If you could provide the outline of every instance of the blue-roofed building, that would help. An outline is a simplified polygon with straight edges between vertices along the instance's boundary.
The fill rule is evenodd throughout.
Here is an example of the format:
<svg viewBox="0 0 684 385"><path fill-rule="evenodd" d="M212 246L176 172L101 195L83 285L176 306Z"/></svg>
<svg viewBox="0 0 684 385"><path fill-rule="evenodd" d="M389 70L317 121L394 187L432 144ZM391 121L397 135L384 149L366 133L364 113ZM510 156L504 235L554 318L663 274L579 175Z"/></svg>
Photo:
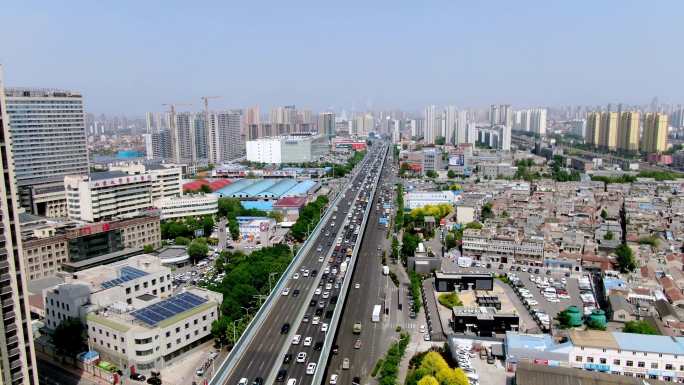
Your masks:
<svg viewBox="0 0 684 385"><path fill-rule="evenodd" d="M211 325L219 316L222 294L199 288L193 288L174 294L172 286L174 279L169 268L163 265L158 257L150 255L140 255L112 264L99 266L73 273L72 278L68 283L59 284L45 290L46 327L53 330L64 320L70 318L80 319L86 325L88 332L88 346L103 358L125 367L133 366L140 370L147 370L160 367L176 360L180 354L211 339Z"/></svg>
<svg viewBox="0 0 684 385"><path fill-rule="evenodd" d="M273 210L274 201L241 201L241 206L246 209L255 209L267 212L269 212Z"/></svg>
<svg viewBox="0 0 684 385"><path fill-rule="evenodd" d="M615 294L619 292L624 292L625 296L629 293L629 288L626 282L620 278L605 276L603 278L603 292L606 298L611 294Z"/></svg>
<svg viewBox="0 0 684 385"><path fill-rule="evenodd" d="M276 199L280 197L299 183L293 179L285 179L279 181L270 187L264 190L257 194L259 196L265 198Z"/></svg>
<svg viewBox="0 0 684 385"><path fill-rule="evenodd" d="M560 364L569 362L572 345L570 342L560 343L556 342L553 337L547 334L525 334L514 332L507 332L505 342L505 352L507 369L514 371L517 364L522 361L528 361L533 362L542 360L548 364L559 366Z"/></svg>
<svg viewBox="0 0 684 385"><path fill-rule="evenodd" d="M245 198L255 197L261 192L271 187L277 183L277 180L273 179L263 179L242 190L235 194L236 197Z"/></svg>
<svg viewBox="0 0 684 385"><path fill-rule="evenodd" d="M314 190L317 185L317 182L310 180L305 180L300 182L295 186L282 195L282 197L303 196L307 195Z"/></svg>
<svg viewBox="0 0 684 385"><path fill-rule="evenodd" d="M231 184L215 192L219 197L233 197L233 195L239 192L257 182L257 179L240 179L235 181Z"/></svg>

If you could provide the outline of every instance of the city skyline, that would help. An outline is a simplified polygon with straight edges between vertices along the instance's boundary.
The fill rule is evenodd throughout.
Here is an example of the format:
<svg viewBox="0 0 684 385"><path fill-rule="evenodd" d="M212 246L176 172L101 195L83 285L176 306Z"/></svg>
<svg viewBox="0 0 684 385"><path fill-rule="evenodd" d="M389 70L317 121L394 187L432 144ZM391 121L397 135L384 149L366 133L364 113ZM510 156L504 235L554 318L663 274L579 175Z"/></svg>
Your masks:
<svg viewBox="0 0 684 385"><path fill-rule="evenodd" d="M389 3L326 5L310 2L291 4L269 3L269 13L248 4L192 6L181 4L141 4L132 13L126 4L103 7L85 2L68 9L46 3L39 11L20 2L8 5L1 31L10 37L0 52L8 86L64 88L83 92L87 112L143 116L145 112L163 110L162 103L194 103L193 110L201 110L200 96L207 94L223 95L223 99L210 103L216 109L259 105L264 112L274 106L294 104L318 111L398 108L419 112L428 104L484 107L493 103L511 103L514 107L575 104L646 103L656 96L663 102L676 104L684 81L678 70L676 52L667 37L682 35L682 28L676 19L684 4L672 1L655 8L646 3L588 2L549 5L541 2L478 4L439 2L424 6ZM30 18L34 27L28 30L20 27ZM337 60L320 61L330 53L335 53ZM652 60L653 52L661 52L663 59ZM198 28L175 28L181 22ZM610 30L601 24L610 19Z"/></svg>

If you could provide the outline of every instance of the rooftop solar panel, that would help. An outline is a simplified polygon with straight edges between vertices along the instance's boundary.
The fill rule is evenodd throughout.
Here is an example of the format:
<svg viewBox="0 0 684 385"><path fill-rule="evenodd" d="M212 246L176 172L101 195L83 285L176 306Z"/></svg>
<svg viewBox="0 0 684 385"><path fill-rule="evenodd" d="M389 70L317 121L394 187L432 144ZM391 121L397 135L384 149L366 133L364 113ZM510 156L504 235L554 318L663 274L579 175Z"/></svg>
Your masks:
<svg viewBox="0 0 684 385"><path fill-rule="evenodd" d="M105 289L113 287L125 282L142 277L148 275L148 273L139 269L129 266L125 266L120 268L118 278L106 281L101 284L101 287Z"/></svg>
<svg viewBox="0 0 684 385"><path fill-rule="evenodd" d="M131 313L135 318L151 326L155 326L162 321L184 312L192 309L206 302L206 299L192 293L184 292L138 310Z"/></svg>

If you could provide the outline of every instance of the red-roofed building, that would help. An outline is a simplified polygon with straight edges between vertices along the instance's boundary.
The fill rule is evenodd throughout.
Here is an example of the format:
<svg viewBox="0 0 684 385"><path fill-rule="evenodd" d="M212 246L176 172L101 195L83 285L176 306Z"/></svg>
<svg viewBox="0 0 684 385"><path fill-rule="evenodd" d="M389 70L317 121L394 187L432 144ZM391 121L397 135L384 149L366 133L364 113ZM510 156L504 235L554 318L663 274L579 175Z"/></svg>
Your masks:
<svg viewBox="0 0 684 385"><path fill-rule="evenodd" d="M232 182L231 180L227 179L220 179L214 181L209 184L212 191L213 192L221 189L231 184Z"/></svg>
<svg viewBox="0 0 684 385"><path fill-rule="evenodd" d="M232 181L228 179L220 179L210 182L204 179L200 179L184 184L183 187L183 192L194 192L199 191L202 187L206 185L210 188L212 192L219 190L232 183Z"/></svg>
<svg viewBox="0 0 684 385"><path fill-rule="evenodd" d="M284 197L277 200L273 205L273 210L282 214L284 221L296 221L302 209L306 203L306 197Z"/></svg>

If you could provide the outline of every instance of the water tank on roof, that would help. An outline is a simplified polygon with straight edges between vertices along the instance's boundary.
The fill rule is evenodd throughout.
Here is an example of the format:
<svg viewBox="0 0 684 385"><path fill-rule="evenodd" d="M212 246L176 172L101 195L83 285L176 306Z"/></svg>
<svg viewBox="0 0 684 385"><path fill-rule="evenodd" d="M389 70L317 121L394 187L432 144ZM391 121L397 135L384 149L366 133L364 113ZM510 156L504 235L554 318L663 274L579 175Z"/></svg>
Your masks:
<svg viewBox="0 0 684 385"><path fill-rule="evenodd" d="M582 314L579 309L575 306L569 306L566 311L569 317L569 325L572 327L576 327L581 326L583 322L582 319Z"/></svg>

